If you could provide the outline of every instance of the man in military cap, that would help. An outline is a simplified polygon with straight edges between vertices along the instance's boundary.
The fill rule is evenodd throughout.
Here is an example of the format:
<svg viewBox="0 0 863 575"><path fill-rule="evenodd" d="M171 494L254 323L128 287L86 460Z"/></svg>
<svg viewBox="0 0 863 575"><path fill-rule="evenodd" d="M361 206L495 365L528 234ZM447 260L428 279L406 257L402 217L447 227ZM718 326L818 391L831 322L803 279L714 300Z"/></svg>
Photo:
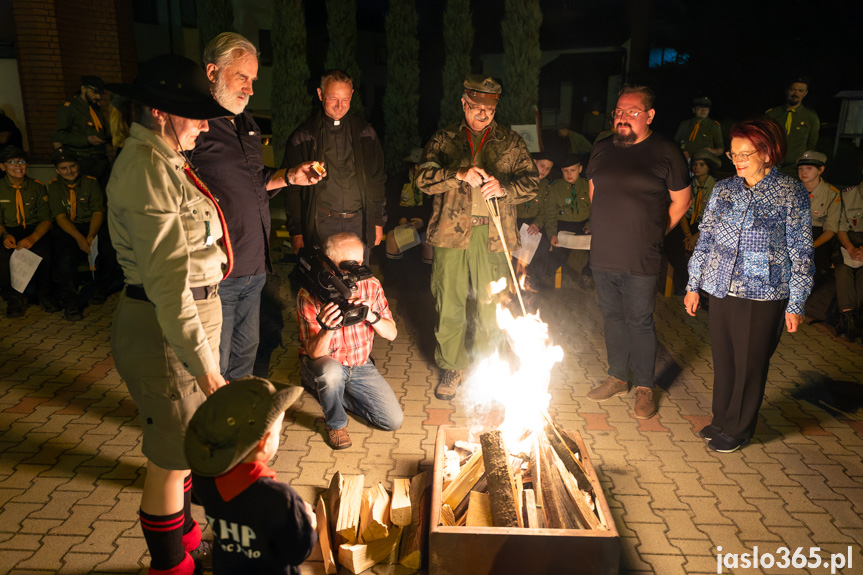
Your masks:
<svg viewBox="0 0 863 575"><path fill-rule="evenodd" d="M469 75L464 82L464 93L461 100L465 117L461 122L438 131L425 147L416 181L420 190L434 197L432 215L429 222L427 240L434 248L431 287L438 313L435 335L437 342L435 359L443 374L434 394L438 399L452 399L470 361L465 347L466 325L466 301L470 287L477 298L477 316L473 341L474 356L490 352L500 333L496 325L494 296L490 291L490 283L509 276L503 240L510 249L517 247L516 204L535 198L538 182L538 172L523 140L516 132L495 122L494 117L502 89L499 83L485 75ZM490 221L490 207L499 211L504 239Z"/></svg>
<svg viewBox="0 0 863 575"><path fill-rule="evenodd" d="M99 105L104 88L104 82L98 76L81 76L80 92L57 108L57 125L53 138L55 147L62 148L76 156L82 173L96 178L104 190L110 171L110 163L108 157L108 147L111 140L110 127L102 113Z"/></svg>
<svg viewBox="0 0 863 575"><path fill-rule="evenodd" d="M709 117L711 105L711 100L706 97L694 98L692 111L693 117L680 123L673 141L679 143L687 160L702 150L706 150L715 156L720 156L724 151L723 139L719 123Z"/></svg>
<svg viewBox="0 0 863 575"><path fill-rule="evenodd" d="M797 177L797 162L806 150L814 150L817 144L820 126L820 121L816 112L803 106L802 102L808 93L809 78L801 76L793 79L786 89L786 104L768 109L765 114L776 122L784 129L786 136L787 152L779 170L792 177Z"/></svg>

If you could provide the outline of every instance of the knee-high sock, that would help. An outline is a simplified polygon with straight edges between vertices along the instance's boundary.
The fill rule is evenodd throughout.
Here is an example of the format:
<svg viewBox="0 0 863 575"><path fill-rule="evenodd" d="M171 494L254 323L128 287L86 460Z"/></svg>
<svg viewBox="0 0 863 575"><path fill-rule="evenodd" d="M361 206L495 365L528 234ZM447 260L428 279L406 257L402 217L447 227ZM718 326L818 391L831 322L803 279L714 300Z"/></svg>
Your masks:
<svg viewBox="0 0 863 575"><path fill-rule="evenodd" d="M142 530L151 556L151 573L160 573L165 572L174 573L176 568L186 563L187 554L184 548L182 530L184 522L184 511L180 511L169 515L151 515L141 510L139 512ZM182 573L182 570L175 573ZM192 561L192 570L194 566Z"/></svg>
<svg viewBox="0 0 863 575"><path fill-rule="evenodd" d="M194 550L199 546L202 536L201 530L197 522L193 518L191 512L192 480L192 475L190 474L184 479L184 522L182 530L183 535L182 540L185 551L190 552Z"/></svg>

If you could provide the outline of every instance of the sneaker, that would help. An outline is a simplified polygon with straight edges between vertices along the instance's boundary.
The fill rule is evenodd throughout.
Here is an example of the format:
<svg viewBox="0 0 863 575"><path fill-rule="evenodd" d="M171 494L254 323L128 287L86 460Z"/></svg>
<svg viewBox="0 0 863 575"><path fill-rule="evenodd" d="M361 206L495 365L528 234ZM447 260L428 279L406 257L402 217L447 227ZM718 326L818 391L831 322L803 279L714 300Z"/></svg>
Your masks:
<svg viewBox="0 0 863 575"><path fill-rule="evenodd" d="M352 446L352 442L348 433L346 426L340 429L335 430L326 425L327 437L327 444L334 450L341 450L346 449Z"/></svg>
<svg viewBox="0 0 863 575"><path fill-rule="evenodd" d="M633 411L636 418L641 419L648 419L654 416L657 412L652 388L638 386L636 390L636 401Z"/></svg>
<svg viewBox="0 0 863 575"><path fill-rule="evenodd" d="M711 424L709 424L703 428L699 431L699 435L703 438L708 441L712 439L721 433L721 430L717 427Z"/></svg>
<svg viewBox="0 0 863 575"><path fill-rule="evenodd" d="M708 446L711 450L721 453L731 453L749 444L751 439L736 439L721 432L709 441Z"/></svg>
<svg viewBox="0 0 863 575"><path fill-rule="evenodd" d="M195 549L189 552L189 554L194 561L195 567L195 574L212 573L213 567L213 545L212 541L204 540L202 539L198 547Z"/></svg>
<svg viewBox="0 0 863 575"><path fill-rule="evenodd" d="M603 402L616 396L625 395L628 391L628 384L612 376L608 376L600 385L590 390L587 395L587 399L598 402Z"/></svg>
<svg viewBox="0 0 863 575"><path fill-rule="evenodd" d="M437 399L444 400L451 400L455 397L456 391L462 379L462 371L446 369L442 372L439 384L435 388L434 394Z"/></svg>

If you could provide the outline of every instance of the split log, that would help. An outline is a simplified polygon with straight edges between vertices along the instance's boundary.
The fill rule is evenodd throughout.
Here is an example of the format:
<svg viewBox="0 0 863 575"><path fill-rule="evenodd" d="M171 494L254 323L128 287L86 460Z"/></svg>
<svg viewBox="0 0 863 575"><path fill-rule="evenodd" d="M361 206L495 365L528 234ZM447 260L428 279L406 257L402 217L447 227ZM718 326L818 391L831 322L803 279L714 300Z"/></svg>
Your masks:
<svg viewBox="0 0 863 575"><path fill-rule="evenodd" d="M362 503L364 479L364 475L342 476L342 485L338 495L339 501L338 512L336 522L336 533L347 543L352 544L358 542L360 515Z"/></svg>
<svg viewBox="0 0 863 575"><path fill-rule="evenodd" d="M477 450L464 466L462 466L458 474L450 484L443 490L441 502L447 504L453 509L458 508L460 502L464 499L484 473L485 469L482 450Z"/></svg>
<svg viewBox="0 0 863 575"><path fill-rule="evenodd" d="M442 474L442 478L444 489L461 473L461 456L457 451L451 450L446 450L444 454L444 464Z"/></svg>
<svg viewBox="0 0 863 575"><path fill-rule="evenodd" d="M535 495L537 507L539 508L538 519L542 527L546 527L546 518L544 510L543 488L541 478L541 450L537 435L534 439L533 443L533 447L531 451L531 458L529 463L533 488Z"/></svg>
<svg viewBox="0 0 863 575"><path fill-rule="evenodd" d="M373 541L366 544L344 544L339 547L338 553L339 563L353 574L358 574L368 569L383 560L399 545L403 529L395 525L386 538Z"/></svg>
<svg viewBox="0 0 863 575"><path fill-rule="evenodd" d="M316 529L318 534L318 545L320 549L324 566L325 573L330 574L335 574L338 569L335 559L331 542L330 535L329 519L327 515L327 508L322 496L318 496L315 512L317 525Z"/></svg>
<svg viewBox="0 0 863 575"><path fill-rule="evenodd" d="M411 505L409 493L410 487L410 479L406 478L397 478L393 480L393 486L391 502L390 517L393 524L400 526L405 526L411 523Z"/></svg>
<svg viewBox="0 0 863 575"><path fill-rule="evenodd" d="M460 456L460 465L464 465L466 461L472 457L474 453L480 449L480 444L472 443L465 441L456 441L454 444L454 450L458 452Z"/></svg>
<svg viewBox="0 0 863 575"><path fill-rule="evenodd" d="M556 453L552 451L551 456L554 460L556 466L560 477L576 508L579 521L588 529L605 529L585 499L586 492L582 490L563 463Z"/></svg>
<svg viewBox="0 0 863 575"><path fill-rule="evenodd" d="M422 549L427 549L430 500L430 487L432 483L432 471L426 471L415 476L411 480L410 493L412 516L410 525L404 528L404 534L402 538L399 556L399 564L412 569L419 569L422 562Z"/></svg>
<svg viewBox="0 0 863 575"><path fill-rule="evenodd" d="M482 454L488 479L491 512L494 527L521 527L521 519L517 510L514 478L509 463L509 457L503 442L502 433L496 430L483 433L479 436L482 447Z"/></svg>
<svg viewBox="0 0 863 575"><path fill-rule="evenodd" d="M581 463L582 458L579 446L575 440L568 431L562 428L554 419L547 415L546 420L552 424L566 446Z"/></svg>
<svg viewBox="0 0 863 575"><path fill-rule="evenodd" d="M469 503L466 514L466 525L470 527L492 527L493 525L488 494L476 491L472 491L468 497Z"/></svg>
<svg viewBox="0 0 863 575"><path fill-rule="evenodd" d="M445 526L455 526L457 522L456 521L455 515L451 507L444 503L441 507L440 518L441 516L441 524Z"/></svg>
<svg viewBox="0 0 863 575"><path fill-rule="evenodd" d="M540 528L539 523L534 490L530 489L525 489L523 492L523 510L524 526L527 528Z"/></svg>
<svg viewBox="0 0 863 575"><path fill-rule="evenodd" d="M463 517L466 513L468 509L471 493L480 492L486 494L488 489L487 476L483 474L466 497L464 497L457 507L454 509L454 513L457 519Z"/></svg>
<svg viewBox="0 0 863 575"><path fill-rule="evenodd" d="M594 497L593 487L587 477L584 469L581 463L567 447L555 428L552 424L547 423L544 427L544 434L547 439L549 444L553 449L564 465L567 471L572 474L578 485L579 489L587 492Z"/></svg>
<svg viewBox="0 0 863 575"><path fill-rule="evenodd" d="M544 517L546 526L553 529L578 529L579 525L577 521L575 505L570 498L553 461L554 452L547 442L540 436L537 447L540 451L539 461L542 491Z"/></svg>
<svg viewBox="0 0 863 575"><path fill-rule="evenodd" d="M367 542L387 537L390 521L389 505L390 501L389 495L381 483L364 491L362 496L359 533L361 542Z"/></svg>
<svg viewBox="0 0 863 575"><path fill-rule="evenodd" d="M523 493L524 489L521 475L521 473L514 475L515 485L515 495L517 507L517 513L522 520L519 525L524 526L525 524L523 520L524 515L523 506Z"/></svg>

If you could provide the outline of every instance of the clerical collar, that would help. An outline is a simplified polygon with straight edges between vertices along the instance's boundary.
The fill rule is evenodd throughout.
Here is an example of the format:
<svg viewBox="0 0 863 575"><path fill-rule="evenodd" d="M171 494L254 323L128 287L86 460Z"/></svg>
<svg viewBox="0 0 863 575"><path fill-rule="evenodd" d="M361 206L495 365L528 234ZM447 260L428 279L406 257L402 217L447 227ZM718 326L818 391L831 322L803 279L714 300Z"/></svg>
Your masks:
<svg viewBox="0 0 863 575"><path fill-rule="evenodd" d="M334 127L338 127L342 124L342 120L344 120L344 116L341 120L336 120L332 118L325 113L324 112L324 117L329 124Z"/></svg>

